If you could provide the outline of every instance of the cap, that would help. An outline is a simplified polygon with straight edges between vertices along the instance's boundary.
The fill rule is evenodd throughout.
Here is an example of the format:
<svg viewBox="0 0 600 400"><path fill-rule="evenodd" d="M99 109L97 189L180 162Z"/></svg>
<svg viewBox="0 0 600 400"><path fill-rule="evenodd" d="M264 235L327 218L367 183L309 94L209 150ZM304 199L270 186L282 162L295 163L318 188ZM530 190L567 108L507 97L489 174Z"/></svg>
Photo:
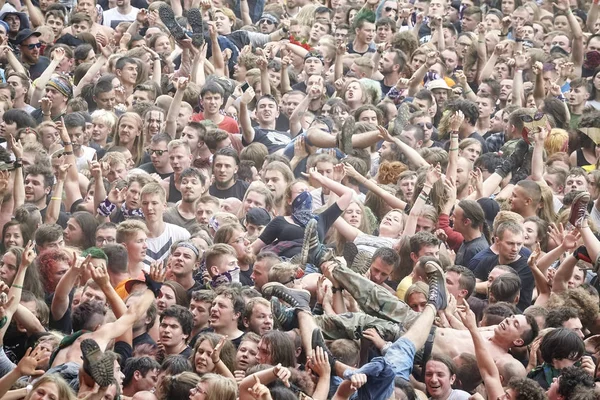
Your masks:
<svg viewBox="0 0 600 400"><path fill-rule="evenodd" d="M451 90L451 89L448 85L444 79L436 79L431 81L430 81L427 87L428 90L441 89Z"/></svg>
<svg viewBox="0 0 600 400"><path fill-rule="evenodd" d="M499 204L494 200L490 198L481 198L476 201L482 208L484 212L485 218L489 228L491 229L493 225L493 222L500 210Z"/></svg>
<svg viewBox="0 0 600 400"><path fill-rule="evenodd" d="M15 42L18 46L19 45L30 37L33 36L38 37L42 36L40 32L33 31L29 29L24 29L20 31L19 32L15 38Z"/></svg>
<svg viewBox="0 0 600 400"><path fill-rule="evenodd" d="M261 226L265 226L271 221L271 217L267 211L267 210L263 208L255 207L247 211L246 218L246 222L254 225Z"/></svg>
<svg viewBox="0 0 600 400"><path fill-rule="evenodd" d="M316 58L323 64L324 64L324 60L323 56L319 53L315 51L309 51L304 57L304 59L305 61L310 58Z"/></svg>
<svg viewBox="0 0 600 400"><path fill-rule="evenodd" d="M131 278L125 282L124 286L127 293L131 294L133 289L134 285L139 284L144 284L145 287L146 278L143 272L136 278Z"/></svg>

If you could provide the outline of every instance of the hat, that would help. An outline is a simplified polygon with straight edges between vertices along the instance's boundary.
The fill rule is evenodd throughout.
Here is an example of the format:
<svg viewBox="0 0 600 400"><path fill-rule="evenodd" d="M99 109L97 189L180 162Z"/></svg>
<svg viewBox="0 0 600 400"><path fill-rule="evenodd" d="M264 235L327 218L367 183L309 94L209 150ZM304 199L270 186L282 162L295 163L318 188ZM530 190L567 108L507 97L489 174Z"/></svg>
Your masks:
<svg viewBox="0 0 600 400"><path fill-rule="evenodd" d="M578 132L579 131L590 138L596 145L600 144L600 128L590 127L586 127L584 128L578 128Z"/></svg>
<svg viewBox="0 0 600 400"><path fill-rule="evenodd" d="M58 39L57 39L55 43L58 44L64 44L72 47L76 47L81 44L85 43L83 40L79 39L72 35L67 33L68 34L63 35Z"/></svg>
<svg viewBox="0 0 600 400"><path fill-rule="evenodd" d="M574 14L574 15L582 19L582 20L585 24L587 21L587 15L584 10L578 9L576 9L571 12Z"/></svg>
<svg viewBox="0 0 600 400"><path fill-rule="evenodd" d="M24 29L19 31L16 37L15 42L17 45L21 45L23 41L27 40L28 38L32 36L38 37L42 36L40 32L33 31L29 29Z"/></svg>
<svg viewBox="0 0 600 400"><path fill-rule="evenodd" d="M279 24L279 20L275 15L267 13L263 14L262 13L261 19L260 17L259 21L265 19L272 21L275 25L277 25Z"/></svg>
<svg viewBox="0 0 600 400"><path fill-rule="evenodd" d="M271 217L267 211L267 210L263 208L255 207L247 211L246 218L246 222L254 225L261 226L265 226L271 221Z"/></svg>
<svg viewBox="0 0 600 400"><path fill-rule="evenodd" d="M9 30L9 27L7 23L5 21L1 20L0 21L0 26L4 27L5 31L6 31L7 34Z"/></svg>
<svg viewBox="0 0 600 400"><path fill-rule="evenodd" d="M428 90L441 89L451 90L451 89L448 85L444 79L436 79L431 81L430 81L427 87Z"/></svg>
<svg viewBox="0 0 600 400"><path fill-rule="evenodd" d="M500 210L499 204L494 200L490 198L481 198L476 201L480 205L484 212L485 218L489 228L491 229L493 225L493 222Z"/></svg>
<svg viewBox="0 0 600 400"><path fill-rule="evenodd" d="M305 61L310 58L316 58L323 64L324 64L324 60L323 56L319 53L315 51L309 51L304 57L304 59Z"/></svg>
<svg viewBox="0 0 600 400"><path fill-rule="evenodd" d="M20 22L20 30L29 29L30 27L29 19L25 13L14 11L11 10L2 14L0 14L0 20L5 21L5 18L10 15L15 15L19 18Z"/></svg>
<svg viewBox="0 0 600 400"><path fill-rule="evenodd" d="M69 79L57 74L53 75L47 83L46 86L49 86L55 89L69 99L72 97L73 92L71 83L70 83Z"/></svg>

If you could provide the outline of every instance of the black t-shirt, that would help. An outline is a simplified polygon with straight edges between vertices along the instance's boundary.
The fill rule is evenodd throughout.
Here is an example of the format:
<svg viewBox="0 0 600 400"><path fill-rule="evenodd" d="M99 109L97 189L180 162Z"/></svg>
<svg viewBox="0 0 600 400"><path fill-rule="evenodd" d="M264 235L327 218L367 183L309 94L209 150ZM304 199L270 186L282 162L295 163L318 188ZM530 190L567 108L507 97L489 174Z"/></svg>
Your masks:
<svg viewBox="0 0 600 400"><path fill-rule="evenodd" d="M61 332L67 335L71 334L73 330L72 325L72 304L74 292L74 288L69 294L69 303L67 309L65 313L59 320L55 320L50 312L49 319L49 329ZM54 293L51 294L46 297L46 303L50 308L54 297Z"/></svg>
<svg viewBox="0 0 600 400"><path fill-rule="evenodd" d="M277 151L286 147L288 143L290 143L291 139L288 134L275 130L259 128L260 127L254 127L254 139L252 143L256 142L264 144L267 148L270 155L271 154ZM251 144L251 143L247 142L242 136L242 143L245 147Z"/></svg>
<svg viewBox="0 0 600 400"><path fill-rule="evenodd" d="M234 185L228 189L222 190L217 188L216 184L214 182L209 188L209 194L216 197L220 199L226 199L232 197L242 200L249 185L246 181L236 180Z"/></svg>
<svg viewBox="0 0 600 400"><path fill-rule="evenodd" d="M157 344L147 332L144 332L144 333L134 338L133 337L132 344L134 349L139 345L144 344L148 344L154 346Z"/></svg>
<svg viewBox="0 0 600 400"><path fill-rule="evenodd" d="M50 64L50 59L46 57L42 56L40 56L38 62L34 64L29 67L30 78L32 81L40 77Z"/></svg>
<svg viewBox="0 0 600 400"><path fill-rule="evenodd" d="M489 247L489 244L483 235L478 238L474 239L470 241L464 241L461 245L456 255L455 264L464 266L467 261L472 259L476 254L485 249Z"/></svg>
<svg viewBox="0 0 600 400"><path fill-rule="evenodd" d="M253 265L250 265L248 270L246 271L240 270L240 274L239 279L240 277L240 282L243 286L247 286L251 287L254 286L254 282L251 277L251 276L253 272Z"/></svg>
<svg viewBox="0 0 600 400"><path fill-rule="evenodd" d="M293 91L294 90L298 90L303 92L306 93L307 87L306 82L300 82L292 86ZM326 84L326 93L328 97L331 97L335 91L335 89L332 85L328 84Z"/></svg>
<svg viewBox="0 0 600 400"><path fill-rule="evenodd" d="M531 305L533 291L535 284L532 272L527 263L527 261L530 253L526 256L521 255L519 259L509 264L508 265L514 269L521 279L521 287L519 303L517 305L517 309L524 310ZM489 274L493 268L499 265L499 255L494 255L482 259L477 263L473 271L476 278L482 281L487 281Z"/></svg>
<svg viewBox="0 0 600 400"><path fill-rule="evenodd" d="M167 173L159 173L155 168L154 164L151 162L147 163L145 163L139 166L138 168L148 173L148 174L152 174L156 173L162 178L160 179L165 179L170 176L173 175L173 172Z"/></svg>
<svg viewBox="0 0 600 400"><path fill-rule="evenodd" d="M56 222L59 225L64 229L66 228L69 217L70 219L70 214L67 213L63 211L60 211L59 214L58 218ZM40 210L40 213L42 217L42 220L45 220L46 215L47 211L47 207L42 210Z"/></svg>

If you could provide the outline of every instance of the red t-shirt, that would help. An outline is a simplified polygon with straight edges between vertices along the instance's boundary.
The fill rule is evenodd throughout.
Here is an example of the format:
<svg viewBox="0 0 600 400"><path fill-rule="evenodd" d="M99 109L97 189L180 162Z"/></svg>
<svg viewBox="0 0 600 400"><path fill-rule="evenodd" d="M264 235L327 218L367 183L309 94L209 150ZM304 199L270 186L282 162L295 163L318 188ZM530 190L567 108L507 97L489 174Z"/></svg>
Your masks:
<svg viewBox="0 0 600 400"><path fill-rule="evenodd" d="M233 134L236 134L240 132L238 124L234 119L228 116L224 116L224 119L218 124L218 128L226 131ZM197 122L201 121L205 119L202 112L197 114L193 115L191 121Z"/></svg>

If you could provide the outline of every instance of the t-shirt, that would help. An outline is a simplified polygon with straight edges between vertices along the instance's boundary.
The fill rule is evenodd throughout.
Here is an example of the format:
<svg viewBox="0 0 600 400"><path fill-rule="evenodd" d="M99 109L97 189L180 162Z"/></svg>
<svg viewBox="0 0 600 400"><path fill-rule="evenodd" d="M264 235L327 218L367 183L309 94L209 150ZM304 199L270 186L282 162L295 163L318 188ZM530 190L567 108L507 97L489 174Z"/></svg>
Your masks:
<svg viewBox="0 0 600 400"><path fill-rule="evenodd" d="M217 188L216 184L214 182L209 188L209 194L216 197L220 199L225 199L233 197L242 200L249 185L247 182L240 180L236 180L235 184L231 187L227 189L223 190Z"/></svg>
<svg viewBox="0 0 600 400"><path fill-rule="evenodd" d="M519 303L517 304L518 310L524 310L531 305L533 289L535 288L535 283L532 272L527 263L528 258L532 251L527 250L525 256L521 256L515 261L507 265L515 269L515 270L521 279L521 287ZM489 274L493 268L499 265L499 256L494 254L493 256L484 258L478 262L473 270L473 272L476 278L482 281L487 281Z"/></svg>
<svg viewBox="0 0 600 400"><path fill-rule="evenodd" d="M228 116L224 116L224 119L218 124L218 128L226 131L233 134L240 133L238 123L234 119ZM197 122L201 121L205 119L202 112L195 115L193 115L191 121Z"/></svg>
<svg viewBox="0 0 600 400"><path fill-rule="evenodd" d="M467 400L471 398L471 394L467 392L461 390L455 389L453 389L449 396L448 396L446 400ZM431 397L428 399L432 399Z"/></svg>
<svg viewBox="0 0 600 400"><path fill-rule="evenodd" d="M287 144L291 142L291 138L286 134L282 132L275 130L266 129L255 127L254 130L254 138L252 144L256 142L264 144L267 148L270 155L271 154L281 149L285 148ZM251 144L251 143L247 142L242 136L242 143L245 147Z"/></svg>
<svg viewBox="0 0 600 400"><path fill-rule="evenodd" d="M165 179L173 175L173 172L167 173L159 173L152 162L141 164L138 168L148 173L148 174L152 174L156 173L162 178L160 179Z"/></svg>
<svg viewBox="0 0 600 400"><path fill-rule="evenodd" d="M133 6L128 14L121 14L118 9L118 6L109 10L103 12L103 25L115 29L120 22L132 22L136 20L136 17L139 11L139 9Z"/></svg>
<svg viewBox="0 0 600 400"><path fill-rule="evenodd" d="M29 70L30 78L33 81L39 78L46 69L50 64L50 59L46 57L42 56L40 56L37 63L29 66Z"/></svg>
<svg viewBox="0 0 600 400"><path fill-rule="evenodd" d="M379 248L383 247L392 248L398 243L399 239L395 239L376 236L361 233L355 238L354 243L360 251L365 251L372 254Z"/></svg>
<svg viewBox="0 0 600 400"><path fill-rule="evenodd" d="M366 51L361 53L361 52L356 51L353 47L353 41L351 41L347 44L346 49L349 55L350 54L358 54L362 56L368 53L373 53L377 50L376 49L375 45L372 43L370 43Z"/></svg>
<svg viewBox="0 0 600 400"><path fill-rule="evenodd" d="M489 247L489 244L483 235L479 237L470 241L464 241L461 245L456 255L455 264L465 266L465 262L471 260L475 255Z"/></svg>
<svg viewBox="0 0 600 400"><path fill-rule="evenodd" d="M168 223L176 225L184 228L189 231L197 223L195 218L190 219L186 219L182 217L177 208L177 206L172 206L165 211L163 215L163 220Z"/></svg>
<svg viewBox="0 0 600 400"><path fill-rule="evenodd" d="M153 238L147 238L146 245L147 243L147 252L143 263L149 267L153 261L163 261L169 254L171 245L180 240L185 240L189 239L191 235L186 229L169 223L165 223L165 229L159 237Z"/></svg>

